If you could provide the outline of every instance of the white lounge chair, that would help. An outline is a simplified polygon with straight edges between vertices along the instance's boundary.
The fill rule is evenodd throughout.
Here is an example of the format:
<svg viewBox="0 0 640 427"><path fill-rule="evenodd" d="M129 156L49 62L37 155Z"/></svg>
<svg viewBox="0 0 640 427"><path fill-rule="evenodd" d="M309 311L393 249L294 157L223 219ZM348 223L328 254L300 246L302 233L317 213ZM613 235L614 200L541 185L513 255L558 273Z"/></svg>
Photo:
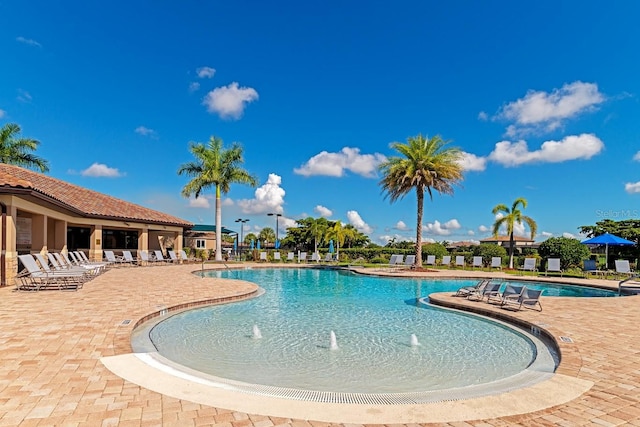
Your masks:
<svg viewBox="0 0 640 427"><path fill-rule="evenodd" d="M406 257L403 265L404 267L409 269L414 268L416 256L414 255L407 255Z"/></svg>
<svg viewBox="0 0 640 427"><path fill-rule="evenodd" d="M311 261L320 262L321 257L320 257L319 253L315 252L314 252L311 257Z"/></svg>
<svg viewBox="0 0 640 427"><path fill-rule="evenodd" d="M114 252L110 250L104 250L104 253L106 261L110 264L115 265L120 265L124 262L124 258L116 256Z"/></svg>
<svg viewBox="0 0 640 427"><path fill-rule="evenodd" d="M198 260L194 257L188 257L185 250L180 250L180 256L182 261L185 262L197 262Z"/></svg>
<svg viewBox="0 0 640 427"><path fill-rule="evenodd" d="M168 259L164 258L163 254L161 250L154 250L154 258L156 263L168 263L171 261Z"/></svg>
<svg viewBox="0 0 640 427"><path fill-rule="evenodd" d="M327 253L324 258L323 261L327 263L333 262L333 254L331 253Z"/></svg>
<svg viewBox="0 0 640 427"><path fill-rule="evenodd" d="M259 260L262 261L266 262L268 261L267 256L267 252L265 251L261 252L260 251Z"/></svg>
<svg viewBox="0 0 640 427"><path fill-rule="evenodd" d="M476 291L471 292L467 297L469 300L480 301L485 299L494 298L500 294L501 283L494 282L488 281L484 287L481 287Z"/></svg>
<svg viewBox="0 0 640 427"><path fill-rule="evenodd" d="M276 252L278 251L274 252L273 256L273 260L276 261L280 262L281 260L281 256L280 252Z"/></svg>
<svg viewBox="0 0 640 427"><path fill-rule="evenodd" d="M293 262L295 260L295 256L294 252L288 252L287 255L286 262Z"/></svg>
<svg viewBox="0 0 640 427"><path fill-rule="evenodd" d="M476 293L477 294L481 294L484 290L484 289L491 280L492 279L482 279L472 286L464 286L458 289L453 296L460 297L467 297L472 294Z"/></svg>
<svg viewBox="0 0 640 427"><path fill-rule="evenodd" d="M88 270L78 267L74 269L62 270L58 270L50 268L49 263L49 259L45 257L40 253L38 253L33 255L39 263L41 269L46 273L52 276L62 276L66 278L68 284L72 284L76 286L76 288L81 287L84 282L90 279Z"/></svg>
<svg viewBox="0 0 640 427"><path fill-rule="evenodd" d="M124 262L129 264L133 266L133 265L137 265L137 259L133 258L131 251L127 250L122 250Z"/></svg>
<svg viewBox="0 0 640 427"><path fill-rule="evenodd" d="M523 274L528 271L531 272L535 272L537 271L536 262L536 258L525 258L524 262L523 267L519 269L522 275Z"/></svg>
<svg viewBox="0 0 640 427"><path fill-rule="evenodd" d="M79 277L84 273L72 272L46 272L36 263L36 259L30 254L26 254L17 256L25 269L16 276L16 289L22 291L37 291L46 288L50 285L56 286L59 290L66 289L70 289L77 290Z"/></svg>
<svg viewBox="0 0 640 427"><path fill-rule="evenodd" d="M478 268L482 269L483 265L483 260L482 256L474 256L472 260L472 269L474 268Z"/></svg>
<svg viewBox="0 0 640 427"><path fill-rule="evenodd" d="M531 309L536 309L536 306L539 307L539 311L542 311L542 306L540 300L543 290L538 290L530 289L525 286L521 293L518 295L514 294L504 297L501 304L501 308L508 308L520 310L523 307Z"/></svg>
<svg viewBox="0 0 640 427"><path fill-rule="evenodd" d="M507 284L504 289L502 293L497 293L490 295L487 299L488 303L494 302L498 303L502 305L506 299L511 299L519 297L521 295L525 288L524 286L518 285Z"/></svg>
<svg viewBox="0 0 640 427"><path fill-rule="evenodd" d="M561 277L563 276L563 269L561 269L560 260L560 258L551 258L547 259L547 264L545 270L545 277L549 272L560 273Z"/></svg>
<svg viewBox="0 0 640 427"><path fill-rule="evenodd" d="M426 262L425 264L428 266L435 266L436 264L436 256L434 255L427 255Z"/></svg>
<svg viewBox="0 0 640 427"><path fill-rule="evenodd" d="M298 261L299 263L302 262L306 263L307 261L307 252L300 252L298 257Z"/></svg>
<svg viewBox="0 0 640 427"><path fill-rule="evenodd" d="M443 256L441 262L441 266L445 266L448 268L450 267L451 261L451 256L450 256L446 255L448 256Z"/></svg>
<svg viewBox="0 0 640 427"><path fill-rule="evenodd" d="M456 256L455 261L455 266L458 267L462 267L462 269L464 269L466 264L465 261L465 257L463 256Z"/></svg>
<svg viewBox="0 0 640 427"><path fill-rule="evenodd" d="M169 259L170 261L175 264L179 264L180 261L175 252L176 251L170 250L168 251Z"/></svg>
<svg viewBox="0 0 640 427"><path fill-rule="evenodd" d="M615 271L617 275L632 275L634 271L630 268L630 264L628 260L615 260Z"/></svg>
<svg viewBox="0 0 640 427"><path fill-rule="evenodd" d="M492 257L491 264L491 269L495 269L494 268L502 270L502 258L500 257Z"/></svg>

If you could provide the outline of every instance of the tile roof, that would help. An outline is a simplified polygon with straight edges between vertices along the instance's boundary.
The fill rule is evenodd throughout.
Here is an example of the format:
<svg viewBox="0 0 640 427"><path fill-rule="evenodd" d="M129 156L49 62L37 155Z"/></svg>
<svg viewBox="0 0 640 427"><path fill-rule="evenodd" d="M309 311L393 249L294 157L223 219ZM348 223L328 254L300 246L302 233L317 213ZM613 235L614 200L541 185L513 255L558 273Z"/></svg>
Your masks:
<svg viewBox="0 0 640 427"><path fill-rule="evenodd" d="M16 188L31 190L38 195L45 196L58 202L73 210L82 212L85 216L124 220L191 227L193 224L180 218L157 211L88 189L39 173L16 166L0 163L0 187Z"/></svg>

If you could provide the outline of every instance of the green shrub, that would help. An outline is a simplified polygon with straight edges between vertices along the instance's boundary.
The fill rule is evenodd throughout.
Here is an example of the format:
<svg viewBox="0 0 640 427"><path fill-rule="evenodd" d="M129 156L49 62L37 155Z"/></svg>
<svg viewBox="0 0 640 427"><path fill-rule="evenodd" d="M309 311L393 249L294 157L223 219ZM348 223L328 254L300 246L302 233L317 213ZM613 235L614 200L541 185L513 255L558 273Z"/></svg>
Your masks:
<svg viewBox="0 0 640 427"><path fill-rule="evenodd" d="M538 252L541 257L545 258L545 263L547 258L560 258L561 268L565 270L572 267L580 267L583 260L589 258L590 252L587 246L582 244L577 239L564 237L552 237L541 243L538 249ZM540 268L542 269L545 267L541 265Z"/></svg>
<svg viewBox="0 0 640 427"><path fill-rule="evenodd" d="M370 263L375 264L385 264L389 262L389 259L388 259L381 257L376 257L370 260Z"/></svg>

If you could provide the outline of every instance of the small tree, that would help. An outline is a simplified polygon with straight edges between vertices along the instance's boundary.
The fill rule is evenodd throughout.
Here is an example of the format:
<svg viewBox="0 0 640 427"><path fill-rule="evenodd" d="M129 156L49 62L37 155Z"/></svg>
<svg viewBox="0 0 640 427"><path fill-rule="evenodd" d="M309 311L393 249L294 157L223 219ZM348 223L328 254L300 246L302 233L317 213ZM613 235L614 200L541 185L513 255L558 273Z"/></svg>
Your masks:
<svg viewBox="0 0 640 427"><path fill-rule="evenodd" d="M541 243L538 249L539 255L544 258L560 258L561 268L566 269L572 267L579 267L584 259L588 258L590 254L588 247L576 239L563 237L552 237Z"/></svg>
<svg viewBox="0 0 640 427"><path fill-rule="evenodd" d="M422 250L423 255L435 255L436 257L440 257L448 255L448 251L444 245L440 243L430 243L423 245Z"/></svg>

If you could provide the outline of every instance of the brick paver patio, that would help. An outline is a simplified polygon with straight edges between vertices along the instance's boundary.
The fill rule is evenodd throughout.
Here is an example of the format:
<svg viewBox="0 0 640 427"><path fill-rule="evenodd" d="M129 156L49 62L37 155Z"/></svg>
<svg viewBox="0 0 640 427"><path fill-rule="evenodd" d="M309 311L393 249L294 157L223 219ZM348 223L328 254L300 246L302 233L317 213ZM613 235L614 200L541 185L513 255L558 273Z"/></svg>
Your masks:
<svg viewBox="0 0 640 427"><path fill-rule="evenodd" d="M105 368L99 358L130 352L129 337L132 327L139 319L164 308L191 302L248 295L255 291L254 284L220 279L200 279L190 273L198 266L184 265L141 268L115 268L94 279L77 292L46 291L34 293L15 292L12 288L0 288L0 318L3 326L0 332L0 426L206 426L249 427L290 426L295 427L336 425L306 420L295 420L241 413L202 405L165 396L125 381ZM579 398L564 404L529 414L486 420L437 424L442 426L579 425L640 425L640 297L612 298L577 298L543 297L543 313L531 311L508 312L484 303L472 303L443 294L433 295L434 302L446 305L468 306L472 310L490 312L538 325L557 340L562 336L571 338L571 343L559 342L563 358L557 372L593 382L594 386ZM502 273L462 272L427 273L427 275L490 275L496 277ZM590 280L591 283L615 285L613 281ZM586 279L573 279L578 283L587 283Z"/></svg>

